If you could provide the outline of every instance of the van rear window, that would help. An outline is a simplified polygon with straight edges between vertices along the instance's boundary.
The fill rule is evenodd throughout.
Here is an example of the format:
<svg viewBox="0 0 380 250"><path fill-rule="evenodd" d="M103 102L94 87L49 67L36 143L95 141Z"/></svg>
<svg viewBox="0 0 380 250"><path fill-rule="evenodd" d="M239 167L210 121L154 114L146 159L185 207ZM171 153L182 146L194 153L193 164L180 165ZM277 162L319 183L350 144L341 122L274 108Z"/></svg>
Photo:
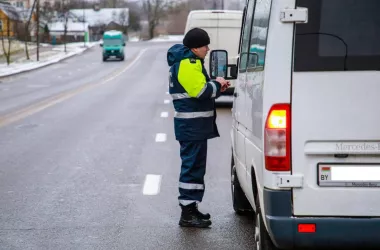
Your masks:
<svg viewBox="0 0 380 250"><path fill-rule="evenodd" d="M345 71L368 70L380 70L380 0L297 0L297 7L308 7L309 17L309 22L306 24L296 24L294 71Z"/></svg>

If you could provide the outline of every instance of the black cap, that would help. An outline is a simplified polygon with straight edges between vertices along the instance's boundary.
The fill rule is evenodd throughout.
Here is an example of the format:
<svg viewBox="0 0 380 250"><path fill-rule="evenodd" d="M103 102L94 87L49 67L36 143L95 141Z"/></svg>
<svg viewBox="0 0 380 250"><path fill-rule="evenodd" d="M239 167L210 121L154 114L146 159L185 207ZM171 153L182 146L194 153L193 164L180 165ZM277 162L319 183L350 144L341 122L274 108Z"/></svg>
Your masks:
<svg viewBox="0 0 380 250"><path fill-rule="evenodd" d="M191 49L194 48L199 48L210 44L210 38L208 34L205 30L199 28L195 28L188 31L183 40L183 44L187 47Z"/></svg>

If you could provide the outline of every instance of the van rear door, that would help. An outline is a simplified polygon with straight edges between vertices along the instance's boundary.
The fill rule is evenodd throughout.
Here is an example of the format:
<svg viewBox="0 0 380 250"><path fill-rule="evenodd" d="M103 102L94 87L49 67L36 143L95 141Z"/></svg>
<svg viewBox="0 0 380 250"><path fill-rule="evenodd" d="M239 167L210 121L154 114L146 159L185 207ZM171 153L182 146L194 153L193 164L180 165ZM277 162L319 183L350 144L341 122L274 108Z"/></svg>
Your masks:
<svg viewBox="0 0 380 250"><path fill-rule="evenodd" d="M308 24L295 24L294 67L292 86L292 175L303 175L303 188L293 188L293 211L295 216L380 216L380 71L380 0L297 0L297 7L308 7L309 19Z"/></svg>

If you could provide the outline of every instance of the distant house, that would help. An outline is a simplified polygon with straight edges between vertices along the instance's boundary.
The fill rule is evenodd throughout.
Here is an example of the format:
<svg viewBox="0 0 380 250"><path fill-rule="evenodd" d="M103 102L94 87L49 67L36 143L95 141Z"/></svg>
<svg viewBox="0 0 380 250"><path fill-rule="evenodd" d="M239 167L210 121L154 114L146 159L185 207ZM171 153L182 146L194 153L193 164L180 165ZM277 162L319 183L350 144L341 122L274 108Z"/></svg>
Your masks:
<svg viewBox="0 0 380 250"><path fill-rule="evenodd" d="M32 4L33 6L33 1L31 0L8 0L8 1L12 6L22 8L31 8Z"/></svg>
<svg viewBox="0 0 380 250"><path fill-rule="evenodd" d="M19 13L18 13L16 8L12 5L0 2L0 36L13 37L15 37L18 26L21 22Z"/></svg>
<svg viewBox="0 0 380 250"><path fill-rule="evenodd" d="M90 35L88 23L78 22L73 22L70 20L68 20L66 30L66 42L80 42L84 41L84 37L86 37L86 41L88 41L88 36ZM64 42L65 37L65 22L61 22L60 21L51 23L48 24L50 39L51 39L51 43L55 44L59 44Z"/></svg>
<svg viewBox="0 0 380 250"><path fill-rule="evenodd" d="M82 21L84 20L88 23L90 32L90 40L95 41L100 40L104 31L109 30L117 30L121 31L126 34L127 33L127 29L129 25L129 8L105 8L101 9L96 6L92 9L74 9L70 10L70 13L74 14L78 19Z"/></svg>
<svg viewBox="0 0 380 250"><path fill-rule="evenodd" d="M10 4L4 2L0 2L0 36L10 37L22 40L35 40L37 32L36 21L36 13L32 12L32 8L19 8L15 7ZM45 26L46 22L43 18L40 18L40 25L39 30L42 31L44 26ZM30 19L30 24L26 32L25 25Z"/></svg>

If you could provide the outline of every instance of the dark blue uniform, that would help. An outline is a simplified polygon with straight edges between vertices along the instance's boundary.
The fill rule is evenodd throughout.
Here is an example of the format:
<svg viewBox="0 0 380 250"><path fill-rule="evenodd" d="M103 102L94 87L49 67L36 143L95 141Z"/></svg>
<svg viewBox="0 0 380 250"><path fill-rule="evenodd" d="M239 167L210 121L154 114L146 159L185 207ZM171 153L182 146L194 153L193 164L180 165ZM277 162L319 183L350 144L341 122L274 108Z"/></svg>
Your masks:
<svg viewBox="0 0 380 250"><path fill-rule="evenodd" d="M175 110L174 121L175 135L180 144L180 155L182 160L181 171L179 182L179 203L184 206L201 202L203 198L205 188L204 177L206 171L207 151L207 140L220 136L216 124L216 120L215 99L220 96L221 87L219 83L210 79L203 65L204 61L200 59L189 49L183 45L177 44L170 48L167 55L167 60L170 67L169 87L169 91L172 97Z"/></svg>

